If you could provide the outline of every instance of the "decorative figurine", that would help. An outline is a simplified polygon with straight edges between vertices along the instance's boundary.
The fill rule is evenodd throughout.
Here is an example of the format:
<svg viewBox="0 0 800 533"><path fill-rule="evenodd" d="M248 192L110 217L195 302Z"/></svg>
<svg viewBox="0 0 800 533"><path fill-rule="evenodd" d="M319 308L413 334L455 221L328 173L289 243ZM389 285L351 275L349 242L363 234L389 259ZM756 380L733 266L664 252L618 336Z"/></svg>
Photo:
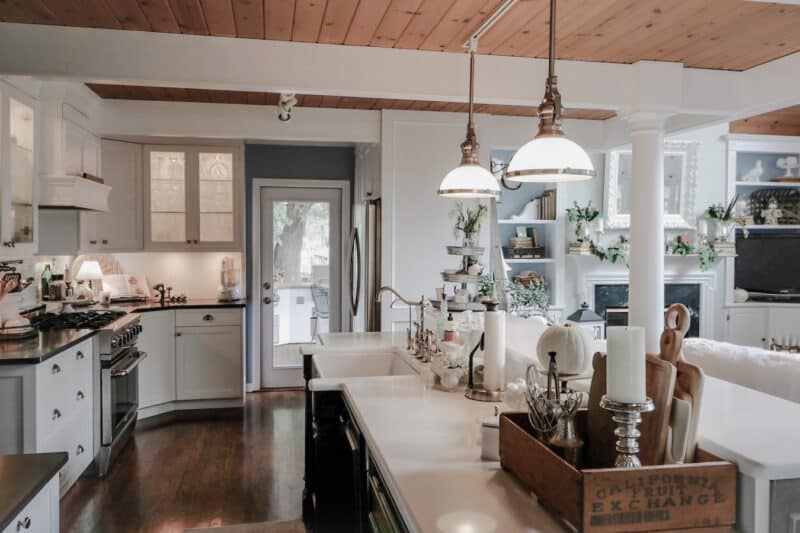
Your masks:
<svg viewBox="0 0 800 533"><path fill-rule="evenodd" d="M759 182L764 173L764 170L762 160L758 159L755 163L753 167L745 174L742 176L741 181L748 182Z"/></svg>
<svg viewBox="0 0 800 533"><path fill-rule="evenodd" d="M783 215L782 210L778 206L777 200L773 197L769 201L767 209L761 210L761 215L764 220L764 225L779 225L779 220Z"/></svg>

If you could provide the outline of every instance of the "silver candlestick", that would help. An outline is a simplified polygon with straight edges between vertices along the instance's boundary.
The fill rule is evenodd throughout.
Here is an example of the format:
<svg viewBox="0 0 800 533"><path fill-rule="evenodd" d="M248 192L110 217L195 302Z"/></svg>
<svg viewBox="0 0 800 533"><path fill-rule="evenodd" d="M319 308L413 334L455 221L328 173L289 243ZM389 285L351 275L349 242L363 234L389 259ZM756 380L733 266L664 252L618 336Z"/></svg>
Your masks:
<svg viewBox="0 0 800 533"><path fill-rule="evenodd" d="M647 397L643 403L627 403L614 401L603 395L599 406L613 413L612 420L618 425L614 432L616 439L616 450L618 454L615 460L614 467L619 468L637 468L642 466L638 454L640 450L638 440L641 434L637 427L642 421L641 413L653 411L655 407L653 401Z"/></svg>

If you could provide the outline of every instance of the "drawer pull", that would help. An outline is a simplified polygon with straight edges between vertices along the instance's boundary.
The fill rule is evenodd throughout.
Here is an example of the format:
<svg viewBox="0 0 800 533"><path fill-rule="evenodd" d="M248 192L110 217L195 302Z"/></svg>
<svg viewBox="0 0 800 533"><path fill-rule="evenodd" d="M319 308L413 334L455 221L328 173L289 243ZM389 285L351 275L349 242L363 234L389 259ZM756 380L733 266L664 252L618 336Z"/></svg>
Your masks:
<svg viewBox="0 0 800 533"><path fill-rule="evenodd" d="M85 397L84 393L82 391L78 390L76 396L77 400L83 400Z"/></svg>
<svg viewBox="0 0 800 533"><path fill-rule="evenodd" d="M18 530L16 531L26 530L30 528L32 523L31 518L27 516L24 519L20 520L18 520L16 529Z"/></svg>
<svg viewBox="0 0 800 533"><path fill-rule="evenodd" d="M85 357L84 353L80 350L76 352L76 360L83 360Z"/></svg>
<svg viewBox="0 0 800 533"><path fill-rule="evenodd" d="M76 449L76 455L80 455L84 453L85 450L83 446L82 445L78 445Z"/></svg>
<svg viewBox="0 0 800 533"><path fill-rule="evenodd" d="M104 239L101 241L103 245L108 245L109 241L106 239Z"/></svg>
<svg viewBox="0 0 800 533"><path fill-rule="evenodd" d="M205 314L202 319L205 321L212 321L214 320L214 316L210 314Z"/></svg>
<svg viewBox="0 0 800 533"><path fill-rule="evenodd" d="M89 244L91 245L95 245L97 244L97 240L89 240Z"/></svg>
<svg viewBox="0 0 800 533"><path fill-rule="evenodd" d="M61 367L57 364L53 364L51 369L51 373L54 374L59 374L61 371Z"/></svg>
<svg viewBox="0 0 800 533"><path fill-rule="evenodd" d="M60 410L58 409L54 409L52 415L52 420L56 420L60 418L61 418L62 414Z"/></svg>

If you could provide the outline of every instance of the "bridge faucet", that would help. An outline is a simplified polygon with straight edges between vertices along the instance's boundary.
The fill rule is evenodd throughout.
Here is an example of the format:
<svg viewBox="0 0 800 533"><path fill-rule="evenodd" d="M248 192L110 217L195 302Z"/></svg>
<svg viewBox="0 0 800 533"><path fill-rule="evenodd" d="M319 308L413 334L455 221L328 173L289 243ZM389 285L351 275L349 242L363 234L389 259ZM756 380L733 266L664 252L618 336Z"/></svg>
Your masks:
<svg viewBox="0 0 800 533"><path fill-rule="evenodd" d="M424 341L424 333L425 329L424 320L424 297L421 297L419 301L410 300L404 297L392 287L387 286L383 286L376 292L376 301L380 303L382 293L386 292L390 292L399 300L409 306L409 326L407 329L407 351L418 356L422 353ZM420 310L420 318L418 322L413 321L412 316L412 307L418 307ZM412 336L412 323L416 330Z"/></svg>

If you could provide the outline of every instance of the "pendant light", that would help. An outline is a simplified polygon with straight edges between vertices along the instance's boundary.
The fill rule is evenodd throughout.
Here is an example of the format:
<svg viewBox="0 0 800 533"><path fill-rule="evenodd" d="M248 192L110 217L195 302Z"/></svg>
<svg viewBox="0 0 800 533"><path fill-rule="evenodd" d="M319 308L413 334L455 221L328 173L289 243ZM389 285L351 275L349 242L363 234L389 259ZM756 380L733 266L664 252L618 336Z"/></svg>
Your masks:
<svg viewBox="0 0 800 533"><path fill-rule="evenodd" d="M561 96L557 87L557 78L554 71L555 57L556 0L550 0L549 52L548 76L544 98L538 108L539 130L535 138L526 144L516 152L509 164L506 176L510 181L521 182L567 182L587 180L595 177L595 170L587 153L576 143L565 136L561 126L562 116Z"/></svg>
<svg viewBox="0 0 800 533"><path fill-rule="evenodd" d="M467 131L465 141L461 144L462 156L461 164L446 175L439 186L438 193L442 197L463 198L497 198L500 193L498 182L488 170L481 166L478 160L478 146L473 120L474 73L476 40L471 39L470 47L469 101Z"/></svg>

